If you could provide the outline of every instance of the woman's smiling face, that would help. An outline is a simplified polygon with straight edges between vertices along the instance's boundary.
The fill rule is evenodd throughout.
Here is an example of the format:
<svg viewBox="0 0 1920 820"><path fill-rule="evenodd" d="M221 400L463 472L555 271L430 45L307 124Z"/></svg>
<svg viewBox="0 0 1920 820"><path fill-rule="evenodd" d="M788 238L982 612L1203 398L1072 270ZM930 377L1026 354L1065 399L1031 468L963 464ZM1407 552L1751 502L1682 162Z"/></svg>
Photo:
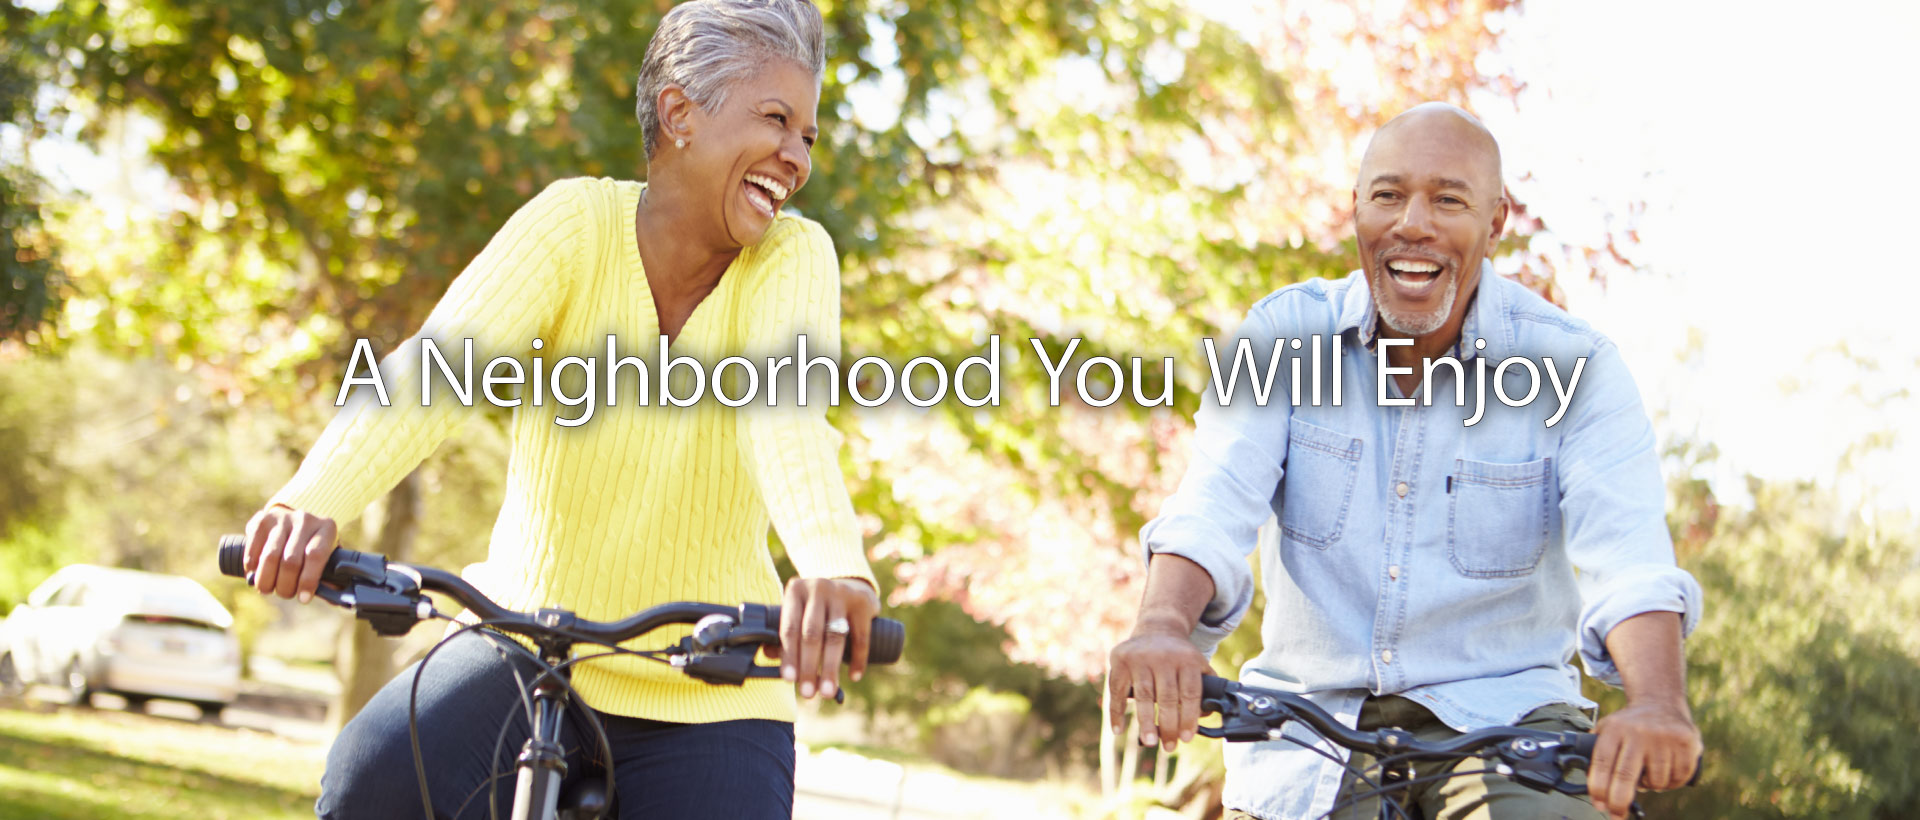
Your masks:
<svg viewBox="0 0 1920 820"><path fill-rule="evenodd" d="M713 212L728 243L742 247L754 245L764 237L782 206L805 185L811 170L810 150L818 132L816 117L820 86L813 73L790 61L774 60L729 89L721 105L714 112L692 111L691 135L685 148L685 159L697 190L713 192Z"/></svg>

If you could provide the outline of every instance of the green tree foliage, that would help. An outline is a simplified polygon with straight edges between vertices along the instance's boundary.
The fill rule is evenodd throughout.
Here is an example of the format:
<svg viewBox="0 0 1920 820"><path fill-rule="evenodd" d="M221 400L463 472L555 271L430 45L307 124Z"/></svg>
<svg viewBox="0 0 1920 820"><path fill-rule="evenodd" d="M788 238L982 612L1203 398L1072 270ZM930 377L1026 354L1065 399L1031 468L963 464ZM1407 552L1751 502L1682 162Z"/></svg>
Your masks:
<svg viewBox="0 0 1920 820"><path fill-rule="evenodd" d="M1708 752L1701 786L1646 799L1653 816L1747 818L1826 817L1865 820L1920 816L1920 777L1913 764L1920 751L1914 728L1920 715L1920 544L1910 518L1849 511L1830 493L1805 484L1752 483L1753 508L1722 516L1702 530L1684 511L1717 508L1701 483L1678 483L1673 523L1684 564L1702 581L1707 615L1689 642L1689 689ZM1603 709L1620 705L1619 692L1602 693Z"/></svg>
<svg viewBox="0 0 1920 820"><path fill-rule="evenodd" d="M66 491L70 478L68 467L60 460L56 445L72 431L69 415L63 407L45 400L67 385L54 368L31 360L0 367L0 452L7 454L0 458L0 539L8 538L23 528L38 528L51 525L64 512Z"/></svg>
<svg viewBox="0 0 1920 820"><path fill-rule="evenodd" d="M42 227L41 180L23 160L25 143L38 135L42 126L36 112L38 90L47 79L48 55L44 42L32 28L32 14L8 0L0 4L0 341L38 341L38 331L60 305L63 281Z"/></svg>
<svg viewBox="0 0 1920 820"><path fill-rule="evenodd" d="M42 356L0 368L0 447L19 443L0 464L0 501L5 501L12 526L0 527L0 604L16 600L62 565L81 561L190 575L210 582L215 576L206 536L249 514L264 476L286 471L285 460L260 455L271 450L271 426L193 390L195 379L165 364L148 360L126 361L83 350L60 356Z"/></svg>

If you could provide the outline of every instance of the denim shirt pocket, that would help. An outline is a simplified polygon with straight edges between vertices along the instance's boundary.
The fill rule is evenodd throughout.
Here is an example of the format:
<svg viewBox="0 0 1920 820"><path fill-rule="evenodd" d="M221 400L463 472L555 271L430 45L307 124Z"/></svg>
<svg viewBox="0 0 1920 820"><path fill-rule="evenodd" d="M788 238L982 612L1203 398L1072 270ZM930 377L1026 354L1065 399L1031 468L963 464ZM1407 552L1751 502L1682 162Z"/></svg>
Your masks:
<svg viewBox="0 0 1920 820"><path fill-rule="evenodd" d="M1519 464L1505 464L1456 459L1449 500L1448 559L1463 576L1478 578L1501 578L1526 576L1534 571L1548 546L1554 509L1552 460L1548 458Z"/></svg>
<svg viewBox="0 0 1920 820"><path fill-rule="evenodd" d="M1295 416L1290 418L1287 454L1281 486L1281 525L1287 538L1324 550L1341 538L1350 505L1363 446L1361 439L1308 423Z"/></svg>

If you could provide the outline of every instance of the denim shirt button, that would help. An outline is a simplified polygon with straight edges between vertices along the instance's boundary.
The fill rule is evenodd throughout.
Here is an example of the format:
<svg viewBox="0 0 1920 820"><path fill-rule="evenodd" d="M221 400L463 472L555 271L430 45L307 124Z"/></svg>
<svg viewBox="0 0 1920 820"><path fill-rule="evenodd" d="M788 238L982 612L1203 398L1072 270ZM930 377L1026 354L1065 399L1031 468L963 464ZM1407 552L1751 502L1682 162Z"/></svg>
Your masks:
<svg viewBox="0 0 1920 820"><path fill-rule="evenodd" d="M1397 484L1395 491L1399 497L1403 498L1409 493L1409 485L1404 481Z"/></svg>
<svg viewBox="0 0 1920 820"><path fill-rule="evenodd" d="M1382 650L1381 655L1381 659L1383 663L1391 663L1393 658L1393 654L1392 650L1388 649L1386 650Z"/></svg>
<svg viewBox="0 0 1920 820"><path fill-rule="evenodd" d="M1400 575L1400 567L1397 565L1392 565L1388 567L1388 572L1390 580L1397 580Z"/></svg>

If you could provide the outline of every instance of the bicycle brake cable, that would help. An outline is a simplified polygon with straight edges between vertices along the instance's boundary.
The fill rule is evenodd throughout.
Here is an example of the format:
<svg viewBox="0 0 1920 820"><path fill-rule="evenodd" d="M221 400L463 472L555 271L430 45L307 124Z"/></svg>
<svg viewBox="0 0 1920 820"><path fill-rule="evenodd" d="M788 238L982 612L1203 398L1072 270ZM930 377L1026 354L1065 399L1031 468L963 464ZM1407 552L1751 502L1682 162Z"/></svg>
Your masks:
<svg viewBox="0 0 1920 820"><path fill-rule="evenodd" d="M1278 742L1288 742L1319 755L1333 762L1364 785L1376 790L1381 789L1383 785L1367 775L1367 768L1355 766L1335 754L1314 744L1310 744L1300 739L1282 734L1269 739ZM1294 718L1283 718L1280 723L1291 721L1297 723L1322 741L1338 746L1332 739L1311 724ZM1221 699L1226 710L1235 710L1242 708L1237 694L1232 696L1235 700ZM1390 800L1386 804L1403 820L1411 820L1406 811ZM1221 711L1224 720L1228 717L1225 712Z"/></svg>
<svg viewBox="0 0 1920 820"><path fill-rule="evenodd" d="M613 776L614 754L608 737L597 713L591 709L573 688L567 678L557 675L561 671L583 662L629 655L664 663L669 662L656 655L673 654L668 650L638 650L583 637L575 639L577 643L586 643L609 650L576 656L551 667L517 642L502 640L499 645L511 647L532 658L545 668L531 685L522 685L522 696L525 701L524 692L539 684L545 677L553 676L563 684L581 708L576 714L584 715L599 740L605 762L603 767L606 778L608 804L612 804L617 795L617 786ZM489 793L489 814L497 819L496 794ZM505 733L505 726L496 741L494 758L497 762ZM485 626L487 621L466 628ZM521 680L516 669L516 681Z"/></svg>
<svg viewBox="0 0 1920 820"><path fill-rule="evenodd" d="M1380 783L1367 776L1366 768L1354 766L1349 762L1318 746L1309 744L1297 738L1281 735L1276 741L1288 742L1331 760L1366 786L1379 791L1382 787ZM1411 820L1403 809L1390 801L1387 805L1404 820ZM1323 740L1331 741L1331 739L1320 733L1311 726L1306 724L1307 729Z"/></svg>
<svg viewBox="0 0 1920 820"><path fill-rule="evenodd" d="M435 644L417 665L410 689L408 723L410 743L425 816L435 818L428 790L423 752L420 746L417 722L417 699L420 679L429 660L454 638L468 632L512 623L498 620L484 620L464 625ZM502 640L495 643L495 647L507 647L526 656L544 669L535 682L550 674L554 675L571 697L584 708L588 724L592 729L610 765L613 758L612 747L604 727L566 677L556 674L559 670L585 659L604 656L608 652L573 658L553 667L515 641ZM608 782L608 798L610 803L617 791L610 776ZM497 816L497 802L490 792L490 814ZM523 688L521 698L527 697ZM446 618L435 611L435 616ZM585 641L599 645L598 641Z"/></svg>
<svg viewBox="0 0 1920 820"><path fill-rule="evenodd" d="M1326 812L1319 816L1316 820L1327 820L1343 809L1358 805L1366 800L1378 797L1383 798L1383 805L1392 806L1405 817L1405 810L1398 807L1398 800L1384 799L1391 792L1408 790L1417 785L1460 777L1475 776L1487 774L1497 774L1496 769L1483 769L1465 772L1446 772L1439 774L1413 778L1404 781L1377 787L1371 790L1357 794L1337 803Z"/></svg>

